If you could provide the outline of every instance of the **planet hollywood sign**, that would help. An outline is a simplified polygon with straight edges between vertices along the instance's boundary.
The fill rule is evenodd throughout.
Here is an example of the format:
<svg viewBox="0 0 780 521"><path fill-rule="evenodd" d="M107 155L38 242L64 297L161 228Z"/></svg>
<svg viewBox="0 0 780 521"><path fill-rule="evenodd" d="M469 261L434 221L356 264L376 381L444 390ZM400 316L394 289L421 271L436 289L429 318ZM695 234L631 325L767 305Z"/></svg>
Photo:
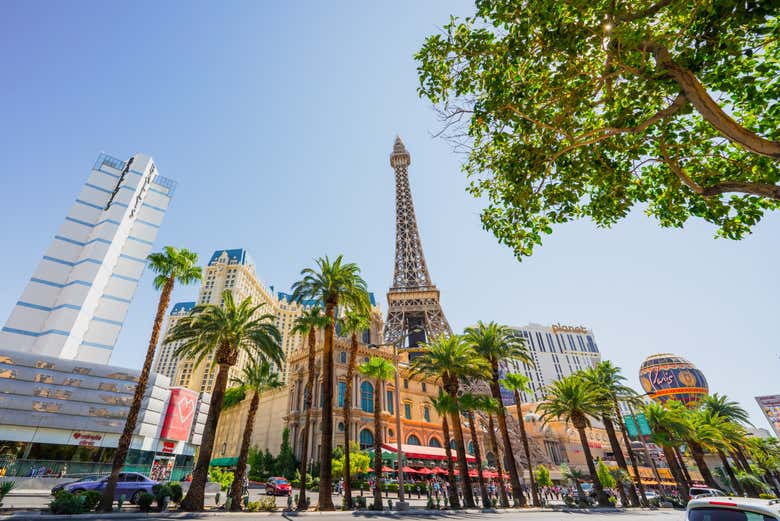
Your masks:
<svg viewBox="0 0 780 521"><path fill-rule="evenodd" d="M587 334L591 332L584 326L573 326L563 325L559 323L557 324L553 324L551 327L553 334L564 333Z"/></svg>
<svg viewBox="0 0 780 521"><path fill-rule="evenodd" d="M96 443L101 441L104 437L100 434L94 433L75 432L72 434L72 438L77 441L79 446L95 446Z"/></svg>

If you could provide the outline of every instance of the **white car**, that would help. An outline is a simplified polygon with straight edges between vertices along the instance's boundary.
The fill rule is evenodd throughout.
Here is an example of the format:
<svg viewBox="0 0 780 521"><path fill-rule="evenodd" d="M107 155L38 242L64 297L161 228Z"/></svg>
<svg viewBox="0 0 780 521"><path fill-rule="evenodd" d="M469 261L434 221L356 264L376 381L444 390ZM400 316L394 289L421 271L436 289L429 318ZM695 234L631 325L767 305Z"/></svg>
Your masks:
<svg viewBox="0 0 780 521"><path fill-rule="evenodd" d="M721 490L712 488L702 487L694 487L689 488L689 494L692 499L703 497L723 497L727 494Z"/></svg>
<svg viewBox="0 0 780 521"><path fill-rule="evenodd" d="M776 500L766 500L749 498L721 496L723 497L708 497L691 499L687 505L686 520L691 521L780 521L780 503Z"/></svg>

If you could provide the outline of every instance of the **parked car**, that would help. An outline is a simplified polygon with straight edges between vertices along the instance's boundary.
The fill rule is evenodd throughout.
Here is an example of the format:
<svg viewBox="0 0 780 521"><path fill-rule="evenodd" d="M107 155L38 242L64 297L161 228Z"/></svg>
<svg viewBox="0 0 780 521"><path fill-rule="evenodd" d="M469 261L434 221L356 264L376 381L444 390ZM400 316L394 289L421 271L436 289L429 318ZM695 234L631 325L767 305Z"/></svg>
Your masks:
<svg viewBox="0 0 780 521"><path fill-rule="evenodd" d="M123 496L133 504L137 503L138 499L143 492L152 493L152 487L159 483L139 473L129 472L126 473L120 473L114 496L115 500ZM52 489L53 496L60 490L72 493L81 493L89 490L102 491L105 487L108 480L108 476L100 478L95 477L95 479L89 480L82 479L77 481L57 486Z"/></svg>
<svg viewBox="0 0 780 521"><path fill-rule="evenodd" d="M686 521L780 521L780 503L775 500L767 500L737 497L727 497L706 497L693 499L687 504Z"/></svg>
<svg viewBox="0 0 780 521"><path fill-rule="evenodd" d="M292 488L290 483L287 479L280 477L271 477L268 481L265 486L265 490L267 495L285 495L290 496L292 492Z"/></svg>
<svg viewBox="0 0 780 521"><path fill-rule="evenodd" d="M726 496L726 493L721 490L712 488L704 487L698 487L694 486L689 488L689 494L691 498L705 497Z"/></svg>
<svg viewBox="0 0 780 521"><path fill-rule="evenodd" d="M54 495L61 490L63 490L66 485L71 485L76 483L96 481L102 478L97 475L85 475L74 481L63 483L57 485L51 489L51 494Z"/></svg>

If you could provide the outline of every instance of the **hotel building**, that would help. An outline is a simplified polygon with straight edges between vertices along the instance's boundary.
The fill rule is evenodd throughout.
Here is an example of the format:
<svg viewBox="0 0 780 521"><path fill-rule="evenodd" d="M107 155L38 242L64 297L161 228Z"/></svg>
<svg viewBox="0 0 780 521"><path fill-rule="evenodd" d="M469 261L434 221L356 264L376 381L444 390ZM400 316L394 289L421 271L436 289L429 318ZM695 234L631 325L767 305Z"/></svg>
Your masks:
<svg viewBox="0 0 780 521"><path fill-rule="evenodd" d="M0 350L9 350L104 364L108 362L151 249L175 188L175 181L160 176L151 157L138 153L125 162L101 153L95 163L88 178L0 333Z"/></svg>
<svg viewBox="0 0 780 521"><path fill-rule="evenodd" d="M522 373L530 378L531 393L522 393L523 402L541 402L545 396L545 388L560 379L581 370L594 366L602 360L592 331L582 326L566 326L558 324L548 326L532 323L522 327L513 328L518 336L524 339L533 359L533 366L514 361L503 364L502 371ZM506 404L514 403L513 393L502 389L502 395Z"/></svg>
<svg viewBox="0 0 780 521"><path fill-rule="evenodd" d="M292 301L291 296L284 293L275 294L272 287L268 288L257 277L254 261L246 250L242 249L216 250L204 270L202 283L196 304L208 304L221 305L223 290L230 290L237 303L250 296L255 304L265 304L258 312L272 314L278 318L276 324L281 334L285 360L277 370L284 381L288 379L288 367L287 360L301 342L301 336L291 332L295 320L305 308L315 303L307 301L300 304ZM155 365L155 371L172 376L173 384L189 388L199 392L211 392L217 372L210 358L198 365L191 359L179 359L174 355L179 343L169 343L161 346ZM171 312L166 329L166 333L179 318L190 311L195 306L193 302L177 303ZM230 378L239 377L248 361L246 352L241 351L237 364L230 371Z"/></svg>

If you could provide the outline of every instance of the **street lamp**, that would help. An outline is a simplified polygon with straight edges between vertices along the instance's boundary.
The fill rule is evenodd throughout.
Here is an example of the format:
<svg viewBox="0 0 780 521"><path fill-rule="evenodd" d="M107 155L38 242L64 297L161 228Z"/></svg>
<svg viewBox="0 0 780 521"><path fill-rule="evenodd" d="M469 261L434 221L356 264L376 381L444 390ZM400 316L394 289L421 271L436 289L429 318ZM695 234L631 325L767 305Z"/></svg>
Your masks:
<svg viewBox="0 0 780 521"><path fill-rule="evenodd" d="M383 344L375 344L369 343L367 347L375 348L392 346L393 350L395 369L394 381L395 387L395 396L396 430L399 494L399 501L396 503L398 510L405 510L409 508L409 504L404 500L405 496L403 465L404 455L402 447L401 417L400 404L399 362L399 345L412 334L423 330L415 328L398 338L395 342Z"/></svg>

